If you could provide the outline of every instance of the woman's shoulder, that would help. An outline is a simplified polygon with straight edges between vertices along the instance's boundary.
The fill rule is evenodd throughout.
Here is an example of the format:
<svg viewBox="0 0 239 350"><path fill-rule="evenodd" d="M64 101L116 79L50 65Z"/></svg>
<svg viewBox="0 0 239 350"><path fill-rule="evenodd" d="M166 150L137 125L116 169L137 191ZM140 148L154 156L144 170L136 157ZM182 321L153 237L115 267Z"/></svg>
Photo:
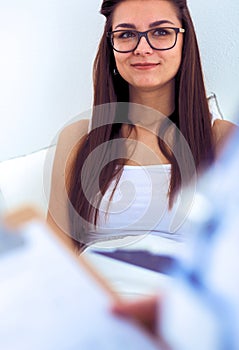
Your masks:
<svg viewBox="0 0 239 350"><path fill-rule="evenodd" d="M55 157L55 161L58 160L61 162L69 161L74 158L74 156L79 149L81 145L84 141L88 133L89 124L89 120L80 120L69 124L63 128L59 134L57 144Z"/></svg>
<svg viewBox="0 0 239 350"><path fill-rule="evenodd" d="M84 120L80 120L67 125L61 131L58 138L57 145L57 149L63 151L64 153L70 151L76 146L80 144L84 140L88 133L89 124L89 120L85 119Z"/></svg>
<svg viewBox="0 0 239 350"><path fill-rule="evenodd" d="M219 153L220 151L231 136L238 127L238 126L230 121L222 119L216 119L213 123L212 129L213 133L214 142L216 150L216 153Z"/></svg>
<svg viewBox="0 0 239 350"><path fill-rule="evenodd" d="M76 121L64 127L61 131L58 138L58 144L64 144L62 145L72 144L80 141L80 139L88 134L89 122L91 122L87 119L82 120Z"/></svg>

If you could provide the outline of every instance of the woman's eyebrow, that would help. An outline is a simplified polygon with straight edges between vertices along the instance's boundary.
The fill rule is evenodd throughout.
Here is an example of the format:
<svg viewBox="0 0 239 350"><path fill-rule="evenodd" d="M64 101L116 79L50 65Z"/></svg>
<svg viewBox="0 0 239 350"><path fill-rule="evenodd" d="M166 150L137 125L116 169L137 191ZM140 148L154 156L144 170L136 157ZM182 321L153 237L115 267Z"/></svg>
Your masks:
<svg viewBox="0 0 239 350"><path fill-rule="evenodd" d="M149 26L150 28L158 26L164 24L170 24L174 25L174 23L168 20L159 20L161 21L156 21L149 24Z"/></svg>
<svg viewBox="0 0 239 350"><path fill-rule="evenodd" d="M158 20L160 21L156 21L149 24L150 29L151 28L164 24L171 24L173 25L174 23L168 20ZM127 28L131 28L136 29L136 26L134 24L130 23L121 23L117 25L116 25L115 29L120 28L118 27Z"/></svg>
<svg viewBox="0 0 239 350"><path fill-rule="evenodd" d="M122 23L117 25L116 25L115 29L119 28L117 27L128 28L132 28L136 29L136 26L134 24L126 23Z"/></svg>

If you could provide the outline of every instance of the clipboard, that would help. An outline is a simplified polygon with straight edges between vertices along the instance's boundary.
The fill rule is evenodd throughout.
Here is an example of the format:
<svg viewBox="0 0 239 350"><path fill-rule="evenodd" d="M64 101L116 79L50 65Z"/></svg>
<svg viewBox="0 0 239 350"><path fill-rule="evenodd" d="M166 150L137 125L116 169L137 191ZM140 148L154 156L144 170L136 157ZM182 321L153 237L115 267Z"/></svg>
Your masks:
<svg viewBox="0 0 239 350"><path fill-rule="evenodd" d="M103 276L99 274L95 268L82 254L78 255L74 254L73 249L73 245L71 239L67 235L63 235L62 232L56 232L55 228L46 223L42 214L42 213L35 208L30 206L19 208L12 212L8 213L4 219L5 225L9 228L10 232L5 232L2 234L10 236L8 242L14 247L19 247L23 244L23 240L21 236L11 231L15 230L20 231L21 227L32 221L44 223L48 231L57 241L61 243L62 247L67 251L71 258L75 260L80 266L84 268L87 273L94 279L112 300L116 302L120 302L121 300L120 296L114 291L108 282ZM0 254L1 252L1 245L0 247Z"/></svg>
<svg viewBox="0 0 239 350"><path fill-rule="evenodd" d="M120 302L121 298L111 287L107 282L83 256L77 256L72 252L70 239L64 238L50 228L44 221L42 214L33 208L29 207L17 210L7 216L5 228L11 230L22 239L21 244L5 254L0 255L0 348L6 350L56 350L95 350L122 350L122 345L129 350L154 350L158 349L158 342L137 323L131 320L122 319L112 314L109 307L112 302Z"/></svg>

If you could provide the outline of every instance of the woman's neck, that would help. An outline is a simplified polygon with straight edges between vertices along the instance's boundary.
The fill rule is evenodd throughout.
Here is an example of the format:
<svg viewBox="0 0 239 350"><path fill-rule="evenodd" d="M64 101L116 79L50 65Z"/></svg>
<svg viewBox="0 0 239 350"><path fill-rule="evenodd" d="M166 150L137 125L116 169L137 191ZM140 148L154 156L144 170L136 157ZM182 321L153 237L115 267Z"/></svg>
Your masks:
<svg viewBox="0 0 239 350"><path fill-rule="evenodd" d="M132 87L129 88L130 98L130 102L152 108L153 109L159 112L164 116L168 116L172 114L175 108L175 97L174 84L168 84L168 86L159 90L158 89L153 91L143 91L139 89Z"/></svg>

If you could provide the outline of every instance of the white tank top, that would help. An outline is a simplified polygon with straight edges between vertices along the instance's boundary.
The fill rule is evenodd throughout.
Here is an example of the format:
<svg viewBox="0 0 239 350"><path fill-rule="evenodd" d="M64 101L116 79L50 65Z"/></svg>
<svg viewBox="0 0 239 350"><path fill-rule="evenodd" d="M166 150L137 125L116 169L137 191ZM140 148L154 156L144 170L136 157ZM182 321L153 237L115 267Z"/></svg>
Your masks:
<svg viewBox="0 0 239 350"><path fill-rule="evenodd" d="M155 239L157 236L157 242L166 248L166 252L178 252L178 247L186 238L185 234L190 232L188 225L187 218L193 204L195 188L182 189L171 209L169 209L168 194L171 172L171 164L163 164L161 165L135 166L125 165L119 182L114 193L113 197L110 202L110 197L116 181L113 181L104 196L101 203L100 208L99 220L96 228L92 225L86 236L85 243L92 244L103 242L97 245L102 247L115 247L130 244L138 239L137 246L140 246L139 240L142 240L142 247L145 248L148 244L152 251L152 245L155 245ZM220 117L212 111L212 124Z"/></svg>
<svg viewBox="0 0 239 350"><path fill-rule="evenodd" d="M87 234L87 239L88 243L93 243L117 239L115 245L124 245L141 237L146 235L151 234L179 241L183 239L184 224L190 205L185 209L182 202L182 197L180 194L172 207L169 211L168 200L168 193L171 171L171 164L165 164L161 165L137 166L124 165L122 175L110 202L110 197L115 184L114 180L103 197L100 206L100 211L98 223L96 228L92 226ZM109 247L112 243L113 242L109 242Z"/></svg>

